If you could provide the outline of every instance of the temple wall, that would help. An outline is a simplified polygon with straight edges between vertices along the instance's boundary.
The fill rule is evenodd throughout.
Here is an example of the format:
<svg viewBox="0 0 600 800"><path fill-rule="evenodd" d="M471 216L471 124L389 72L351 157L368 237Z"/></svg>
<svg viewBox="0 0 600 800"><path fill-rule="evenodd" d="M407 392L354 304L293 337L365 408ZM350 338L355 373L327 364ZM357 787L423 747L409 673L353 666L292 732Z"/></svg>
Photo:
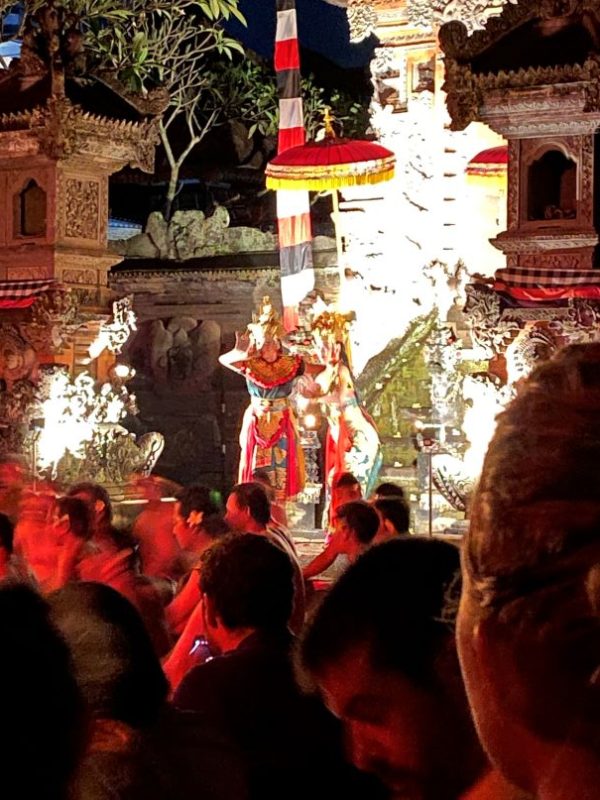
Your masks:
<svg viewBox="0 0 600 800"><path fill-rule="evenodd" d="M136 370L136 376L129 385L136 395L140 414L132 423L132 430L158 430L166 436L165 449L157 467L158 473L186 483L197 481L219 488L226 488L235 481L239 455L238 439L242 416L248 402L245 380L218 364L218 355L234 346L235 332L244 330L263 296L268 293L279 307L281 303L277 252L268 252L194 259L182 262L130 258L112 272L110 285L119 295L132 294L138 321L138 330L127 345L124 357ZM316 283L329 301L337 295L337 272L330 264L335 255L333 249L317 253Z"/></svg>

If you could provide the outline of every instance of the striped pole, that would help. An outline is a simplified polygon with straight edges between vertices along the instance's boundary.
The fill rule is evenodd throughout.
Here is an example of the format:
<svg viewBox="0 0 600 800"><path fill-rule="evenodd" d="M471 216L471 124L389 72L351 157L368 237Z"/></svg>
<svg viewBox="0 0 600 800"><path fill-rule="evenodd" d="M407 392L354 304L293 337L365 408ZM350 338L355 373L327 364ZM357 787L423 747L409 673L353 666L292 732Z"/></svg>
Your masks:
<svg viewBox="0 0 600 800"><path fill-rule="evenodd" d="M314 275L311 243L312 239L309 195L308 191L297 191L279 190L277 194L277 210L281 276L281 287L284 312L284 324L287 330L293 330L298 324L298 305L314 287ZM277 20L274 62L277 79L279 98L279 121L278 154L290 148L304 144L305 135L301 89L300 64L295 0L277 0Z"/></svg>

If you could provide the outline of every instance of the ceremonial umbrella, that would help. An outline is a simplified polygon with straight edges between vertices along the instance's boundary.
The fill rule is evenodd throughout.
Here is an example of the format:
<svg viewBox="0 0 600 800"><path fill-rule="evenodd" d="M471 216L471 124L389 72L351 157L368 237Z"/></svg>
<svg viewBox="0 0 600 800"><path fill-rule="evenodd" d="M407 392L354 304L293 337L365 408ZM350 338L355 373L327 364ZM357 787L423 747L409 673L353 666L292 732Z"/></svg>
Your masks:
<svg viewBox="0 0 600 800"><path fill-rule="evenodd" d="M508 159L508 147L505 145L484 150L471 159L467 166L466 172L469 182L476 184L483 185L487 188L497 188L506 191Z"/></svg>
<svg viewBox="0 0 600 800"><path fill-rule="evenodd" d="M324 120L325 128L324 138L319 141L310 141L305 144L285 150L268 163L266 170L266 185L268 189L283 190L331 191L333 202L333 215L338 255L338 265L342 270L342 250L339 226L339 207L337 190L353 186L372 185L391 180L394 176L395 156L391 151L375 142L360 140L337 138L333 129L330 113L326 112Z"/></svg>

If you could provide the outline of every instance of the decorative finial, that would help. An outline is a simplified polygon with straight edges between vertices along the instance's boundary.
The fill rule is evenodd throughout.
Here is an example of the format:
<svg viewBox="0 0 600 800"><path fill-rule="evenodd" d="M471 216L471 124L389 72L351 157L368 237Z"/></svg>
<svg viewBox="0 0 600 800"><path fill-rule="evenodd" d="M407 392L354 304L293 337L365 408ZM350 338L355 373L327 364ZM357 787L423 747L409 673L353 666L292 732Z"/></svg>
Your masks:
<svg viewBox="0 0 600 800"><path fill-rule="evenodd" d="M324 110L323 120L325 128L324 133L326 138L334 139L336 136L335 131L333 127L333 122L334 118L332 114L329 106L326 106Z"/></svg>

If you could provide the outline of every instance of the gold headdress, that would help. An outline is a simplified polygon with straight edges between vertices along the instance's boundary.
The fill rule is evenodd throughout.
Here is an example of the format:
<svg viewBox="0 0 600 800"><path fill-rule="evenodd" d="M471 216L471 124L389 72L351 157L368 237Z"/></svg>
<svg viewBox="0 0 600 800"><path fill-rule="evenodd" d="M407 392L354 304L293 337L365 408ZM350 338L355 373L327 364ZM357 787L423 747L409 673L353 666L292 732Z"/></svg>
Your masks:
<svg viewBox="0 0 600 800"><path fill-rule="evenodd" d="M259 309L258 314L253 314L253 321L247 327L251 337L257 346L269 339L278 339L280 342L285 333L281 320L271 301L270 296L263 296Z"/></svg>
<svg viewBox="0 0 600 800"><path fill-rule="evenodd" d="M347 344L350 326L354 318L353 312L343 313L338 311L326 309L319 314L312 322L312 331L323 340L327 340L338 343Z"/></svg>

